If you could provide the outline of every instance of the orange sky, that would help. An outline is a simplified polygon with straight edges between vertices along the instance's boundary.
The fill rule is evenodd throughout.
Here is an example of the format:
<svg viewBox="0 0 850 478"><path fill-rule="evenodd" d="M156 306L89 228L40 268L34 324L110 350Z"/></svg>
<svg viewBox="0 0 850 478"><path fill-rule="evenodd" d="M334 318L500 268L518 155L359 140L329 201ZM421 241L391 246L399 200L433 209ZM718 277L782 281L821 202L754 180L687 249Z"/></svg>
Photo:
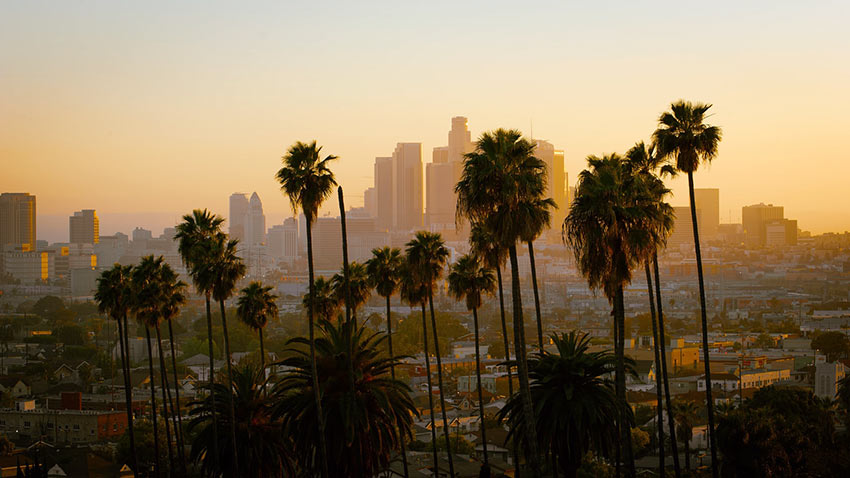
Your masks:
<svg viewBox="0 0 850 478"><path fill-rule="evenodd" d="M341 159L334 168L352 206L362 203L362 190L371 185L373 157L389 155L397 141L421 141L427 161L432 147L444 145L452 116L467 115L473 135L497 127L534 128L534 137L547 139L566 151L567 170L572 183L588 155L622 151L653 132L657 115L678 98L714 103L712 122L725 130L717 162L696 175L696 186L721 188L721 222L740 220L740 206L760 202L784 205L787 217L798 219L801 229L817 232L850 230L846 181L850 170L846 143L850 105L850 8L846 2L757 2L743 6L723 1L697 7L669 1L643 5L609 3L593 7L542 3L516 10L516 3L369 3L365 5L292 3L248 8L215 2L175 8L165 4L125 5L22 2L0 6L0 190L35 193L40 214L63 217L83 208L96 208L103 218L128 213L169 218L200 206L227 214L227 198L232 191L259 192L272 225L290 211L273 179L281 155L293 141L316 139ZM684 181L674 183L674 204L686 204ZM169 219L139 220L157 234ZM102 232L113 233L117 225L102 221Z"/></svg>

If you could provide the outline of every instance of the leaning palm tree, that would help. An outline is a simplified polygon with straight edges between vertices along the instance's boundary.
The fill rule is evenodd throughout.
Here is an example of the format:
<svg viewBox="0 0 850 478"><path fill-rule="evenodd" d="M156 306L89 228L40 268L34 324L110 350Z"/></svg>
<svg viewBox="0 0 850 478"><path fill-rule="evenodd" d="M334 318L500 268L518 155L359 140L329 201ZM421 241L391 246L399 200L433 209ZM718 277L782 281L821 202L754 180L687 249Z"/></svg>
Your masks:
<svg viewBox="0 0 850 478"><path fill-rule="evenodd" d="M542 472L536 434L532 425L535 421L527 366L526 347L516 244L528 233L528 223L522 219L523 205L533 201L543 199L546 187L546 164L534 156L534 145L522 136L519 131L500 129L492 132L485 132L476 143L476 150L465 156L462 175L454 190L458 193L457 206L457 219L483 224L493 235L497 243L507 248L511 266L511 278L513 309L514 346L526 427L523 437L532 474L539 477Z"/></svg>
<svg viewBox="0 0 850 478"><path fill-rule="evenodd" d="M480 343L478 316L478 310L482 304L482 296L494 293L496 286L495 277L492 270L482 266L478 258L473 255L464 255L456 263L451 266L448 278L449 284L449 293L458 300L465 299L467 309L472 312L475 341L476 374L479 411L480 428L483 446L483 454L485 471L489 476L489 462L487 448L488 444L486 436L486 429L484 417L484 405L481 378Z"/></svg>
<svg viewBox="0 0 850 478"><path fill-rule="evenodd" d="M244 324L258 332L260 347L260 359L261 371L265 378L265 353L263 331L269 320L278 317L278 308L276 302L277 296L271 293L272 286L263 286L262 283L254 281L242 290L237 302L237 316Z"/></svg>
<svg viewBox="0 0 850 478"><path fill-rule="evenodd" d="M97 281L97 287L94 298L100 312L104 313L117 322L118 326L118 337L125 393L125 401L131 453L131 467L135 477L138 477L138 461L134 431L132 399L132 390L130 378L128 352L125 347L124 330L127 326L127 318L132 304L131 289L131 282L132 266L123 266L116 263L112 268L102 272Z"/></svg>
<svg viewBox="0 0 850 478"><path fill-rule="evenodd" d="M273 397L276 415L281 418L283 434L292 437L295 456L304 457L314 456L318 443L326 443L333 459L328 461L330 476L349 477L371 477L388 468L392 453L400 448L400 443L411 437L415 407L406 384L389 376L391 367L399 363L401 357L384 357L382 340L386 337L380 333L370 334L367 328L355 328L352 321L327 322L320 321L323 336L315 340L319 379L322 387L328 426L324 436L316 436L315 424L318 412L313 399L312 361L305 349L308 344L308 339L298 338L291 340L290 357L280 363L291 371L285 374L274 388ZM308 462L302 467L304 476L313 472L317 464ZM353 368L355 380L350 380Z"/></svg>
<svg viewBox="0 0 850 478"><path fill-rule="evenodd" d="M305 215L306 223L308 262L308 283L310 296L314 296L313 283L314 272L312 242L312 224L315 220L321 203L328 198L337 184L328 164L337 157L329 154L322 160L320 156L321 148L314 142L306 144L299 141L290 147L282 159L283 167L277 172L276 177L289 200L294 213L301 209ZM314 382L313 389L315 406L318 411L317 416L318 436L324 436L325 425L315 360L314 329L314 311L308 307L308 324L310 341L311 371ZM324 478L329 478L325 443L320 441L318 460L321 464Z"/></svg>
<svg viewBox="0 0 850 478"><path fill-rule="evenodd" d="M681 440L684 447L685 457L685 468L690 473L691 468L690 463L690 442L693 437L693 428L697 421L699 416L699 406L695 401L686 400L674 402L673 409L678 436Z"/></svg>
<svg viewBox="0 0 850 478"><path fill-rule="evenodd" d="M612 305L615 328L615 351L617 359L616 388L618 401L625 402L624 317L624 287L632 280L632 270L650 256L656 245L655 229L659 213L656 198L646 185L643 177L634 174L626 161L618 155L613 154L602 157L591 156L587 159L589 168L580 173L575 197L563 226L564 241L573 249L579 271L584 275L592 289L601 289ZM635 476L630 430L624 416L621 423L622 442L625 446L625 458L630 476Z"/></svg>
<svg viewBox="0 0 850 478"><path fill-rule="evenodd" d="M387 321L387 341L388 355L393 358L391 312L391 297L399 287L404 259L399 248L381 247L372 250L372 257L366 263L366 270L370 284L378 294L386 299ZM405 478L409 477L405 440L401 440L401 450L403 469ZM393 364L390 368L391 377L395 381L395 369Z"/></svg>
<svg viewBox="0 0 850 478"><path fill-rule="evenodd" d="M654 297L652 276L650 268L650 261L654 264L657 272L657 251L653 251L652 256L644 261L644 266L649 298L656 367L657 418L659 438L659 447L660 473L663 478L665 472L664 459L664 440L662 408L662 394L666 399L668 421L675 475L678 478L681 474L675 428L669 386L665 345L664 323L661 303L659 277L657 273L655 277L657 297ZM627 161L634 174L640 175L656 198L659 213L654 240L661 248L666 244L666 240L672 230L674 220L672 207L665 201L665 196L670 192L656 174L675 176L675 170L655 153L655 145L647 145L641 140L633 146L626 154ZM658 314L656 323L656 299L658 306Z"/></svg>
<svg viewBox="0 0 850 478"><path fill-rule="evenodd" d="M590 450L607 457L617 440L617 423L624 412L630 415L631 409L617 398L610 376L616 369L619 361L610 351L590 352L590 337L572 332L552 337L558 353L542 351L529 361L532 380L532 391L538 412L534 425L542 442L550 446L558 468L569 478L575 478L583 460ZM507 421L510 436L523 432L525 416L520 398L513 396L499 413L499 419Z"/></svg>
<svg viewBox="0 0 850 478"><path fill-rule="evenodd" d="M719 473L716 441L714 437L715 429L709 354L707 316L704 281L694 191L693 175L702 162L709 163L715 158L722 135L721 128L703 123L707 112L711 108L711 104L693 103L681 100L671 104L671 111L663 113L659 118L659 128L652 134L661 158L670 158L675 162L677 170L687 174L688 179L690 206L699 287L702 337L706 386L706 399L708 415L708 425L713 477L717 478Z"/></svg>
<svg viewBox="0 0 850 478"><path fill-rule="evenodd" d="M215 379L213 330L211 308L211 298L213 279L210 269L204 266L209 259L210 252L223 235L222 226L225 219L206 210L194 209L191 214L183 215L183 222L177 225L175 239L178 243L178 251L186 267L198 293L203 295L205 299L209 361L209 370L208 374L209 390L212 390ZM212 438L215 449L218 449L218 434L215 402L211 402L211 407L207 410L212 416ZM211 458L217 462L217 454Z"/></svg>
<svg viewBox="0 0 850 478"><path fill-rule="evenodd" d="M322 276L320 276L314 280L314 286L312 292L307 292L302 299L302 305L305 310L312 310L315 316L322 320L331 321L335 319L340 310L340 303L336 295L331 281L327 280Z"/></svg>
<svg viewBox="0 0 850 478"><path fill-rule="evenodd" d="M533 241L550 225L551 215L550 209L556 207L555 202L551 199L546 199L535 197L522 202L520 206L521 212L517 218L524 223L522 228L521 239L527 243L529 255L531 275L534 296L536 317L538 346L541 351L543 348L543 333L541 312L536 269L536 264L534 253Z"/></svg>
<svg viewBox="0 0 850 478"><path fill-rule="evenodd" d="M370 282L370 278L365 265L355 261L348 264L348 283L350 298L350 310L351 319L356 321L356 312L358 308L367 303L371 295L372 287ZM339 304L344 305L346 302L346 288L345 275L344 270L331 277L331 283L334 294Z"/></svg>
<svg viewBox="0 0 850 478"><path fill-rule="evenodd" d="M407 243L405 251L409 268L407 272L416 277L417 282L425 289L429 305L436 360L441 413L442 414L450 476L454 476L454 466L451 448L445 402L445 392L442 375L442 365L433 300L433 292L448 260L449 254L442 237L439 233L421 231L416 233L415 237Z"/></svg>
<svg viewBox="0 0 850 478"><path fill-rule="evenodd" d="M431 438L434 473L438 473L439 463L437 446L435 410L433 400L433 390L428 341L428 330L426 306L428 298L427 289L418 277L411 272L411 267L406 257L401 265L400 276L400 297L411 306L419 306L421 311L423 338L423 347L429 408Z"/></svg>

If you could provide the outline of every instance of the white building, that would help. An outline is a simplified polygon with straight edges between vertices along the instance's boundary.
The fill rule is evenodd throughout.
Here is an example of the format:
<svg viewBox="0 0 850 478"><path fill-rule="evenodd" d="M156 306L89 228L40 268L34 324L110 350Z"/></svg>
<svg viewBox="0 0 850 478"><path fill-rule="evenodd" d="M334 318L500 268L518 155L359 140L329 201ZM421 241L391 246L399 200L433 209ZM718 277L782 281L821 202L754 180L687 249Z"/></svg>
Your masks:
<svg viewBox="0 0 850 478"><path fill-rule="evenodd" d="M844 378L846 373L844 365L839 362L831 363L816 363L815 390L815 395L821 398L835 399L838 389L838 382Z"/></svg>

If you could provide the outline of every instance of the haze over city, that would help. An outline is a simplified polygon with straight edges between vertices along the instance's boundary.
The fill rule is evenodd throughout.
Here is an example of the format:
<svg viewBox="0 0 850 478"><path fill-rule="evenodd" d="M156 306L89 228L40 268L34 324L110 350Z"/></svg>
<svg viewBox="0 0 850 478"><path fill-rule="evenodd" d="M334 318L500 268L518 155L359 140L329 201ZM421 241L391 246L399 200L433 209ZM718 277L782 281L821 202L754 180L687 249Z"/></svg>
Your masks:
<svg viewBox="0 0 850 478"><path fill-rule="evenodd" d="M226 215L226 197L233 191L259 191L272 224L292 214L271 175L288 145L297 139L317 139L327 153L340 156L335 169L351 206L361 206L375 156L388 156L397 142L422 142L426 163L433 147L443 145L451 116L467 116L474 140L483 131L501 126L518 128L563 148L571 186L589 154L626 151L637 140L648 140L658 116L672 100L687 98L714 104L710 119L725 130L717 161L702 172L700 186L721 188L721 222L740 222L740 207L760 202L781 204L802 229L817 233L850 229L842 180L849 170L843 135L850 128L846 24L849 6L842 2L776 2L689 4L670 2L641 5L624 2L592 7L543 3L521 6L502 2L399 5L391 2L363 5L291 3L248 9L220 2L181 6L93 4L82 5L29 2L6 5L0 21L0 151L3 191L27 191L39 196L39 230L44 240L65 241L67 215L82 208L98 208L104 233L129 232L137 224L157 231L174 224L189 208L206 207ZM686 183L673 181L673 205L686 205Z"/></svg>

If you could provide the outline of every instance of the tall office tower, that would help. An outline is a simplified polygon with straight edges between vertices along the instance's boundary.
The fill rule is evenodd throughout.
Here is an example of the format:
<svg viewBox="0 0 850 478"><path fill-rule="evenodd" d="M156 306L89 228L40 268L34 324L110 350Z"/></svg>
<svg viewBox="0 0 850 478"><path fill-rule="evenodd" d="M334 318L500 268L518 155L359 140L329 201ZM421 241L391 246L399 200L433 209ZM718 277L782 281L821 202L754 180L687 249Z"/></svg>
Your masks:
<svg viewBox="0 0 850 478"><path fill-rule="evenodd" d="M694 194L697 210L701 211L702 215L698 220L698 226L701 238L709 239L713 238L717 235L720 222L719 199L719 189L715 188L694 188Z"/></svg>
<svg viewBox="0 0 850 478"><path fill-rule="evenodd" d="M99 241L99 220L96 214L95 210L89 209L75 212L74 215L69 217L69 242L72 244L97 244Z"/></svg>
<svg viewBox="0 0 850 478"><path fill-rule="evenodd" d="M421 143L398 143L392 155L393 175L394 182L393 187L393 228L398 231L407 231L419 229L423 226L423 186L422 147Z"/></svg>
<svg viewBox="0 0 850 478"><path fill-rule="evenodd" d="M382 230L389 230L393 229L394 191L393 166L393 158L389 157L376 157L374 167L374 186L375 190L377 227Z"/></svg>
<svg viewBox="0 0 850 478"><path fill-rule="evenodd" d="M245 234L245 217L247 216L250 206L246 193L234 193L230 196L229 205L229 234L231 239L237 239L244 244Z"/></svg>
<svg viewBox="0 0 850 478"><path fill-rule="evenodd" d="M765 245L771 247L797 245L797 220L782 219L771 221L765 224Z"/></svg>
<svg viewBox="0 0 850 478"><path fill-rule="evenodd" d="M283 225L276 225L268 229L267 238L267 249L270 256L276 259L285 259L290 260L295 259L298 255L298 224L295 218L291 217L285 219Z"/></svg>
<svg viewBox="0 0 850 478"><path fill-rule="evenodd" d="M464 155L473 151L475 146L471 139L471 134L468 129L468 118L461 116L451 118L452 127L448 134L448 162L463 162Z"/></svg>
<svg viewBox="0 0 850 478"><path fill-rule="evenodd" d="M546 196L554 200L556 204L556 208L552 210L551 227L560 228L568 212L568 193L567 178L564 163L564 150L556 150L550 142L543 140L533 140L535 143L535 156L546 163L547 169L547 185Z"/></svg>
<svg viewBox="0 0 850 478"><path fill-rule="evenodd" d="M144 242L152 240L152 231L140 227L136 227L132 232L132 240L134 243L139 242Z"/></svg>
<svg viewBox="0 0 850 478"><path fill-rule="evenodd" d="M667 242L668 248L674 249L684 245L693 246L693 229L691 211L690 207L674 207L675 220L674 221L672 232ZM702 221L702 211L697 208L697 220L698 226Z"/></svg>
<svg viewBox="0 0 850 478"><path fill-rule="evenodd" d="M782 206L766 205L761 203L756 205L746 206L742 207L742 223L746 236L746 244L752 246L762 246L766 245L766 225L771 222L776 221L780 221L784 219L784 209Z"/></svg>
<svg viewBox="0 0 850 478"><path fill-rule="evenodd" d="M377 202L376 191L375 187L369 187L364 192L364 208L372 218L377 216Z"/></svg>
<svg viewBox="0 0 850 478"><path fill-rule="evenodd" d="M462 169L462 162L448 162L448 156L449 148L444 146L433 148L432 162L426 165L426 224L433 231L441 231L455 228L456 194L453 190Z"/></svg>
<svg viewBox="0 0 850 478"><path fill-rule="evenodd" d="M0 249L7 245L15 246L27 250L35 250L36 238L36 196L25 193L1 193L0 198Z"/></svg>
<svg viewBox="0 0 850 478"><path fill-rule="evenodd" d="M265 243L265 218L261 201L257 193L255 191L251 196L248 210L245 215L243 221L243 230L244 236L241 242L245 248Z"/></svg>

